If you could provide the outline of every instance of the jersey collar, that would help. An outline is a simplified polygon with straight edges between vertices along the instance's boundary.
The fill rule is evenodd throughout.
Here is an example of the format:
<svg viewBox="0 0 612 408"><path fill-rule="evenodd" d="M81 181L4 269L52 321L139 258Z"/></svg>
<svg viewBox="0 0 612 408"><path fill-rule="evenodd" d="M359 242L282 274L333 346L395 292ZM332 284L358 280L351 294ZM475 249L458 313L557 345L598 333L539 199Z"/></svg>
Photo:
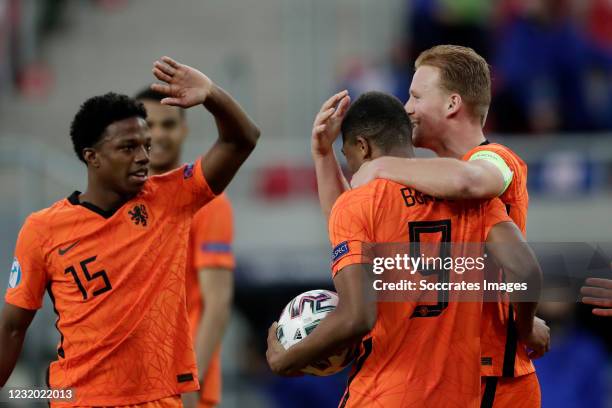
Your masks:
<svg viewBox="0 0 612 408"><path fill-rule="evenodd" d="M490 144L490 141L488 139L484 139L486 140L479 145L480 146L482 146Z"/></svg>
<svg viewBox="0 0 612 408"><path fill-rule="evenodd" d="M101 216L106 219L110 218L115 214L116 210L111 210L107 211L91 203L87 202L81 202L79 199L79 195L82 193L78 191L74 191L67 199L72 205L79 205L86 208L91 211Z"/></svg>

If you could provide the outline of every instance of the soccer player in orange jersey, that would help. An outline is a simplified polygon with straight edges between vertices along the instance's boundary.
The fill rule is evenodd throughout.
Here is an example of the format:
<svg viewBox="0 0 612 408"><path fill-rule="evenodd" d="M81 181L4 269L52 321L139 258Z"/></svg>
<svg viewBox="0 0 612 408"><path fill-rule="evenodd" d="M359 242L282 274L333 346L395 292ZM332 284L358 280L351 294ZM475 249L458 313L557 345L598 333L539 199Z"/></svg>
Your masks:
<svg viewBox="0 0 612 408"><path fill-rule="evenodd" d="M201 105L216 117L219 133L218 139L208 152L193 163L160 176L148 177L151 138L143 105L128 97L111 93L89 99L82 105L71 126L71 136L76 154L87 167L87 188L84 193L76 192L27 218L18 237L11 276L0 321L0 385L4 386L18 359L26 331L47 290L58 316L56 325L62 337L57 350L58 358L49 366L48 381L51 388L71 388L75 394L72 401L54 401L51 406L99 406L182 407L179 394L197 390L199 386L185 299L185 276L189 232L193 213L222 192L254 148L260 131L234 99L198 70L165 57L154 63L153 73L162 83L151 87L167 96L161 103L184 108Z"/></svg>
<svg viewBox="0 0 612 408"><path fill-rule="evenodd" d="M527 167L517 154L505 146L487 141L482 130L488 111L491 95L491 85L489 69L485 60L469 48L443 45L424 51L415 62L416 71L411 84L410 95L406 108L414 127L413 140L415 146L433 150L440 158L409 160L387 157L369 162L354 176L351 184L356 187L375 178L386 178L414 188L436 197L454 199L482 199L498 197L503 201L510 216L525 235L528 202L527 183ZM505 298L499 303L485 303L484 310L482 342L483 407L540 407L540 388L531 359L542 355L526 349L518 337L513 322L514 311ZM540 339L547 339L549 330L542 320L537 318L535 328Z"/></svg>
<svg viewBox="0 0 612 408"><path fill-rule="evenodd" d="M333 247L332 272L339 299L338 305L305 339L285 351L276 339L276 325L271 326L268 337L268 362L273 371L280 374L292 374L356 340L361 340L360 354L354 365L341 407L478 407L480 403L480 329L482 302L441 301L434 305L424 305L413 301L397 302L375 302L371 296L363 294L371 290L371 260L364 248L370 243L427 242L487 242L524 243L520 230L512 223L500 201L448 201L420 195L420 200L415 198L419 193L389 180L376 180L364 186L344 192L335 202L329 218L329 234ZM408 158L413 156L410 121L401 103L394 97L376 92L363 94L351 107L342 121L343 149L350 170L355 171L365 162L384 155ZM492 245L489 253L514 277L528 280L532 286L538 287L541 274L533 253L522 243L511 250ZM519 331L526 336L533 331L534 304L523 303L518 309ZM345 94L340 94L326 103L315 122L314 134L324 131L316 123L332 116L335 109L327 109ZM450 272L450 281L456 279L456 274ZM337 107L342 112L347 104Z"/></svg>
<svg viewBox="0 0 612 408"><path fill-rule="evenodd" d="M233 236L233 217L231 205L227 196L223 193L199 210L194 216L191 227L186 284L187 305L201 382L200 392L184 394L183 399L186 408L196 407L203 408L214 407L220 403L221 395L221 374L220 345L230 315L233 290L233 270L235 263L231 248ZM180 167L181 149L188 132L188 128L184 110L178 107L165 105L161 103L165 95L147 88L136 95L136 99L142 101L147 111L147 124L151 132L150 168L153 175L166 173Z"/></svg>

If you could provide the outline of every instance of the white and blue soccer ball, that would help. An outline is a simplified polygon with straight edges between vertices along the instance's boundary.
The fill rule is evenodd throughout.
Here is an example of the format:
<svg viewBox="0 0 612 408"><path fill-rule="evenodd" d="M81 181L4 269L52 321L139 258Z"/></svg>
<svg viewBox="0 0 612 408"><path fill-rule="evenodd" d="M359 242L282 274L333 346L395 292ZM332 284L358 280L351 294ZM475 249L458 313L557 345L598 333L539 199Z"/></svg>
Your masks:
<svg viewBox="0 0 612 408"><path fill-rule="evenodd" d="M317 326L338 304L338 295L332 291L319 289L305 292L291 300L284 309L279 319L276 334L278 340L285 349L290 348L310 334ZM352 362L353 355L352 350L347 348L302 370L303 372L317 376L327 376L339 372Z"/></svg>

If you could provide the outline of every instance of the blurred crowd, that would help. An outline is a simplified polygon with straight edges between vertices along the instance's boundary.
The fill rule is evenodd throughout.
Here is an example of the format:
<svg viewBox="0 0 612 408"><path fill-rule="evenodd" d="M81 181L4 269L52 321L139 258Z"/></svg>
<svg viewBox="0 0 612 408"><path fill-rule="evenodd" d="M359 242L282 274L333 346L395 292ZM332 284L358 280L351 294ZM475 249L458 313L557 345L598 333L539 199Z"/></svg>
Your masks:
<svg viewBox="0 0 612 408"><path fill-rule="evenodd" d="M65 0L0 0L0 96L16 93L27 98L37 98L46 97L51 90L53 79L52 71L48 65L45 56L44 42L65 26L65 15L64 11L69 2ZM111 11L120 8L128 0L89 0L92 6Z"/></svg>
<svg viewBox="0 0 612 408"><path fill-rule="evenodd" d="M343 85L358 93L364 88L375 86L382 87L404 100L408 99L408 90L414 62L419 53L433 45L448 43L472 47L487 59L492 66L493 82L493 101L487 124L488 130L500 133L537 134L567 132L599 132L612 130L612 22L612 0L408 0L402 38L392 49L389 67L382 70L362 61L348 61L343 68Z"/></svg>

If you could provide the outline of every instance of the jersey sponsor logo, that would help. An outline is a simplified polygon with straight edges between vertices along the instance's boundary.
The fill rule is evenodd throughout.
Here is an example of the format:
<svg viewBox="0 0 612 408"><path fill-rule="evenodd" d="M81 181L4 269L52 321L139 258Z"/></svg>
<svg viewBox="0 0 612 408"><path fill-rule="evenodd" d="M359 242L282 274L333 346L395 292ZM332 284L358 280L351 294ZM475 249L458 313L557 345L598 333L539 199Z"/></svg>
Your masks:
<svg viewBox="0 0 612 408"><path fill-rule="evenodd" d="M183 175L184 179L187 179L192 177L194 173L194 164L192 163L185 165L183 172Z"/></svg>
<svg viewBox="0 0 612 408"><path fill-rule="evenodd" d="M332 263L334 263L341 258L349 253L350 251L348 244L348 241L344 241L336 246L333 250L332 253Z"/></svg>
<svg viewBox="0 0 612 408"><path fill-rule="evenodd" d="M205 242L200 245L200 250L205 253L230 253L231 251L231 245L227 243L221 242Z"/></svg>
<svg viewBox="0 0 612 408"><path fill-rule="evenodd" d="M8 287L10 288L14 288L18 286L22 278L22 273L19 261L15 256L12 265L9 279L9 283Z"/></svg>
<svg viewBox="0 0 612 408"><path fill-rule="evenodd" d="M132 221L137 225L141 225L146 228L149 216L144 204L136 204L128 213L130 217L131 221Z"/></svg>
<svg viewBox="0 0 612 408"><path fill-rule="evenodd" d="M67 247L63 248L59 248L58 251L59 255L62 256L64 255L73 248L81 241L79 240L78 240Z"/></svg>

